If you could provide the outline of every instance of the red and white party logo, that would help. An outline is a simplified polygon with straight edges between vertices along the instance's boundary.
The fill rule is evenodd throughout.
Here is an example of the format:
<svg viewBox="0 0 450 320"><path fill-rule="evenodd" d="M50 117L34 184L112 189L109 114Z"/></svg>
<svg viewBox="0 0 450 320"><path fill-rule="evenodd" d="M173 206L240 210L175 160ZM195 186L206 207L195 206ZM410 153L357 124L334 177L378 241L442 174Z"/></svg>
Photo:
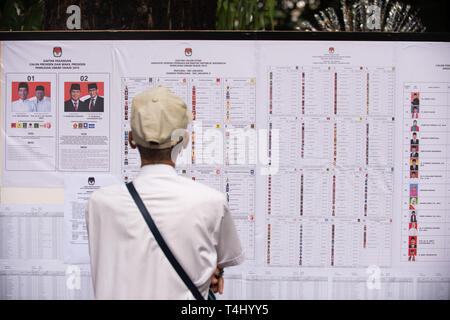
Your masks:
<svg viewBox="0 0 450 320"><path fill-rule="evenodd" d="M60 47L54 47L53 49L53 53L54 57L61 57L62 55L62 48Z"/></svg>
<svg viewBox="0 0 450 320"><path fill-rule="evenodd" d="M333 54L335 50L334 47L330 47L329 49L329 53L332 54Z"/></svg>
<svg viewBox="0 0 450 320"><path fill-rule="evenodd" d="M185 55L187 56L191 56L192 54L192 48L186 48L185 51Z"/></svg>

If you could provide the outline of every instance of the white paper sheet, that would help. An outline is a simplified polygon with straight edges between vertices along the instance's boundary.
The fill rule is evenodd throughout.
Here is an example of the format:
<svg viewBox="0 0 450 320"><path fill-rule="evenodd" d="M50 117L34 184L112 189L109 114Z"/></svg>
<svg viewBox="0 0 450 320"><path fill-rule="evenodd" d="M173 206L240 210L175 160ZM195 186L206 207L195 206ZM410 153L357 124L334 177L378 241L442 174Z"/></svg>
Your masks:
<svg viewBox="0 0 450 320"><path fill-rule="evenodd" d="M74 264L90 264L88 241L88 235L86 227L85 214L87 202L90 196L94 191L112 184L121 183L115 176L104 174L94 174L71 174L65 176L65 196L64 211L64 259L65 263Z"/></svg>

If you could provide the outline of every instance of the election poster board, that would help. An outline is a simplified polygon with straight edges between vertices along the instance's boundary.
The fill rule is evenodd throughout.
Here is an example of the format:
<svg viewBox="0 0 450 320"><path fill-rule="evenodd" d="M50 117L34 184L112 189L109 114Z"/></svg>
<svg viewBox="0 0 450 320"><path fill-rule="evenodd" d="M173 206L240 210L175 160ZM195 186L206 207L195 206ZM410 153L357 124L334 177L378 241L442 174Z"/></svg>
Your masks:
<svg viewBox="0 0 450 320"><path fill-rule="evenodd" d="M47 264L55 276L45 278L44 292L51 296L56 285L67 289L65 278L78 274L83 280L62 298L91 298L87 245L81 210L86 197L75 188L89 192L91 180L131 182L141 168L139 154L128 146L133 96L156 85L168 87L185 101L194 118L188 129L190 140L177 162L178 173L225 193L246 257L244 265L226 271L227 290L222 298L235 299L433 299L450 297L450 44L443 39L379 37L371 41L333 35L309 37L281 34L286 40L260 35L251 40L243 34L226 37L187 34L182 40L155 32L152 39L108 39L108 35L97 39L1 40L2 192L0 219L3 246L0 257L0 281L6 285L0 298L25 297L14 283L24 273L30 282L33 274L45 274ZM47 202L30 205L8 203L8 197L27 198L27 190L47 195ZM64 189L64 198L51 196L51 190ZM55 212L54 205L63 201L66 205ZM44 245L42 233L50 239Z"/></svg>

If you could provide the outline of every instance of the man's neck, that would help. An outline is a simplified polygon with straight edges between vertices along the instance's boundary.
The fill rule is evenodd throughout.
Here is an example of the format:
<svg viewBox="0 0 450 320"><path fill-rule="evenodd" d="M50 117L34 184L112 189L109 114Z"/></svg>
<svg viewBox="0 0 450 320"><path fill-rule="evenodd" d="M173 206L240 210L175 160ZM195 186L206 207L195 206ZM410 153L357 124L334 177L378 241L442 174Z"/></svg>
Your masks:
<svg viewBox="0 0 450 320"><path fill-rule="evenodd" d="M164 164L172 166L174 169L175 167L175 163L171 160L162 160L154 161L145 159L141 159L141 167L142 167L146 165L160 164Z"/></svg>

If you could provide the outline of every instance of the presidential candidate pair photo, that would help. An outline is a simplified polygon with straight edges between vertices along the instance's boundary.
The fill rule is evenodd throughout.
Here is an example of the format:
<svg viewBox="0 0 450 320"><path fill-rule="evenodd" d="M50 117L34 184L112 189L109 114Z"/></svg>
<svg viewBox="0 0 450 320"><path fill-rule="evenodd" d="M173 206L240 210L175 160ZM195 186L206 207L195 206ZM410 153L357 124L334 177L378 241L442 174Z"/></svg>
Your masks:
<svg viewBox="0 0 450 320"><path fill-rule="evenodd" d="M104 112L104 98L98 95L98 88L97 83L89 83L87 87L88 89L88 96L82 96L82 89L80 83L71 83L69 92L70 98L64 102L64 112Z"/></svg>
<svg viewBox="0 0 450 320"><path fill-rule="evenodd" d="M13 99L11 106L11 112L51 112L51 100L49 96L50 92L50 82L42 82L38 83L34 82L21 82L17 84L17 82L13 82ZM30 91L35 95L29 98ZM15 85L18 89L14 89Z"/></svg>

